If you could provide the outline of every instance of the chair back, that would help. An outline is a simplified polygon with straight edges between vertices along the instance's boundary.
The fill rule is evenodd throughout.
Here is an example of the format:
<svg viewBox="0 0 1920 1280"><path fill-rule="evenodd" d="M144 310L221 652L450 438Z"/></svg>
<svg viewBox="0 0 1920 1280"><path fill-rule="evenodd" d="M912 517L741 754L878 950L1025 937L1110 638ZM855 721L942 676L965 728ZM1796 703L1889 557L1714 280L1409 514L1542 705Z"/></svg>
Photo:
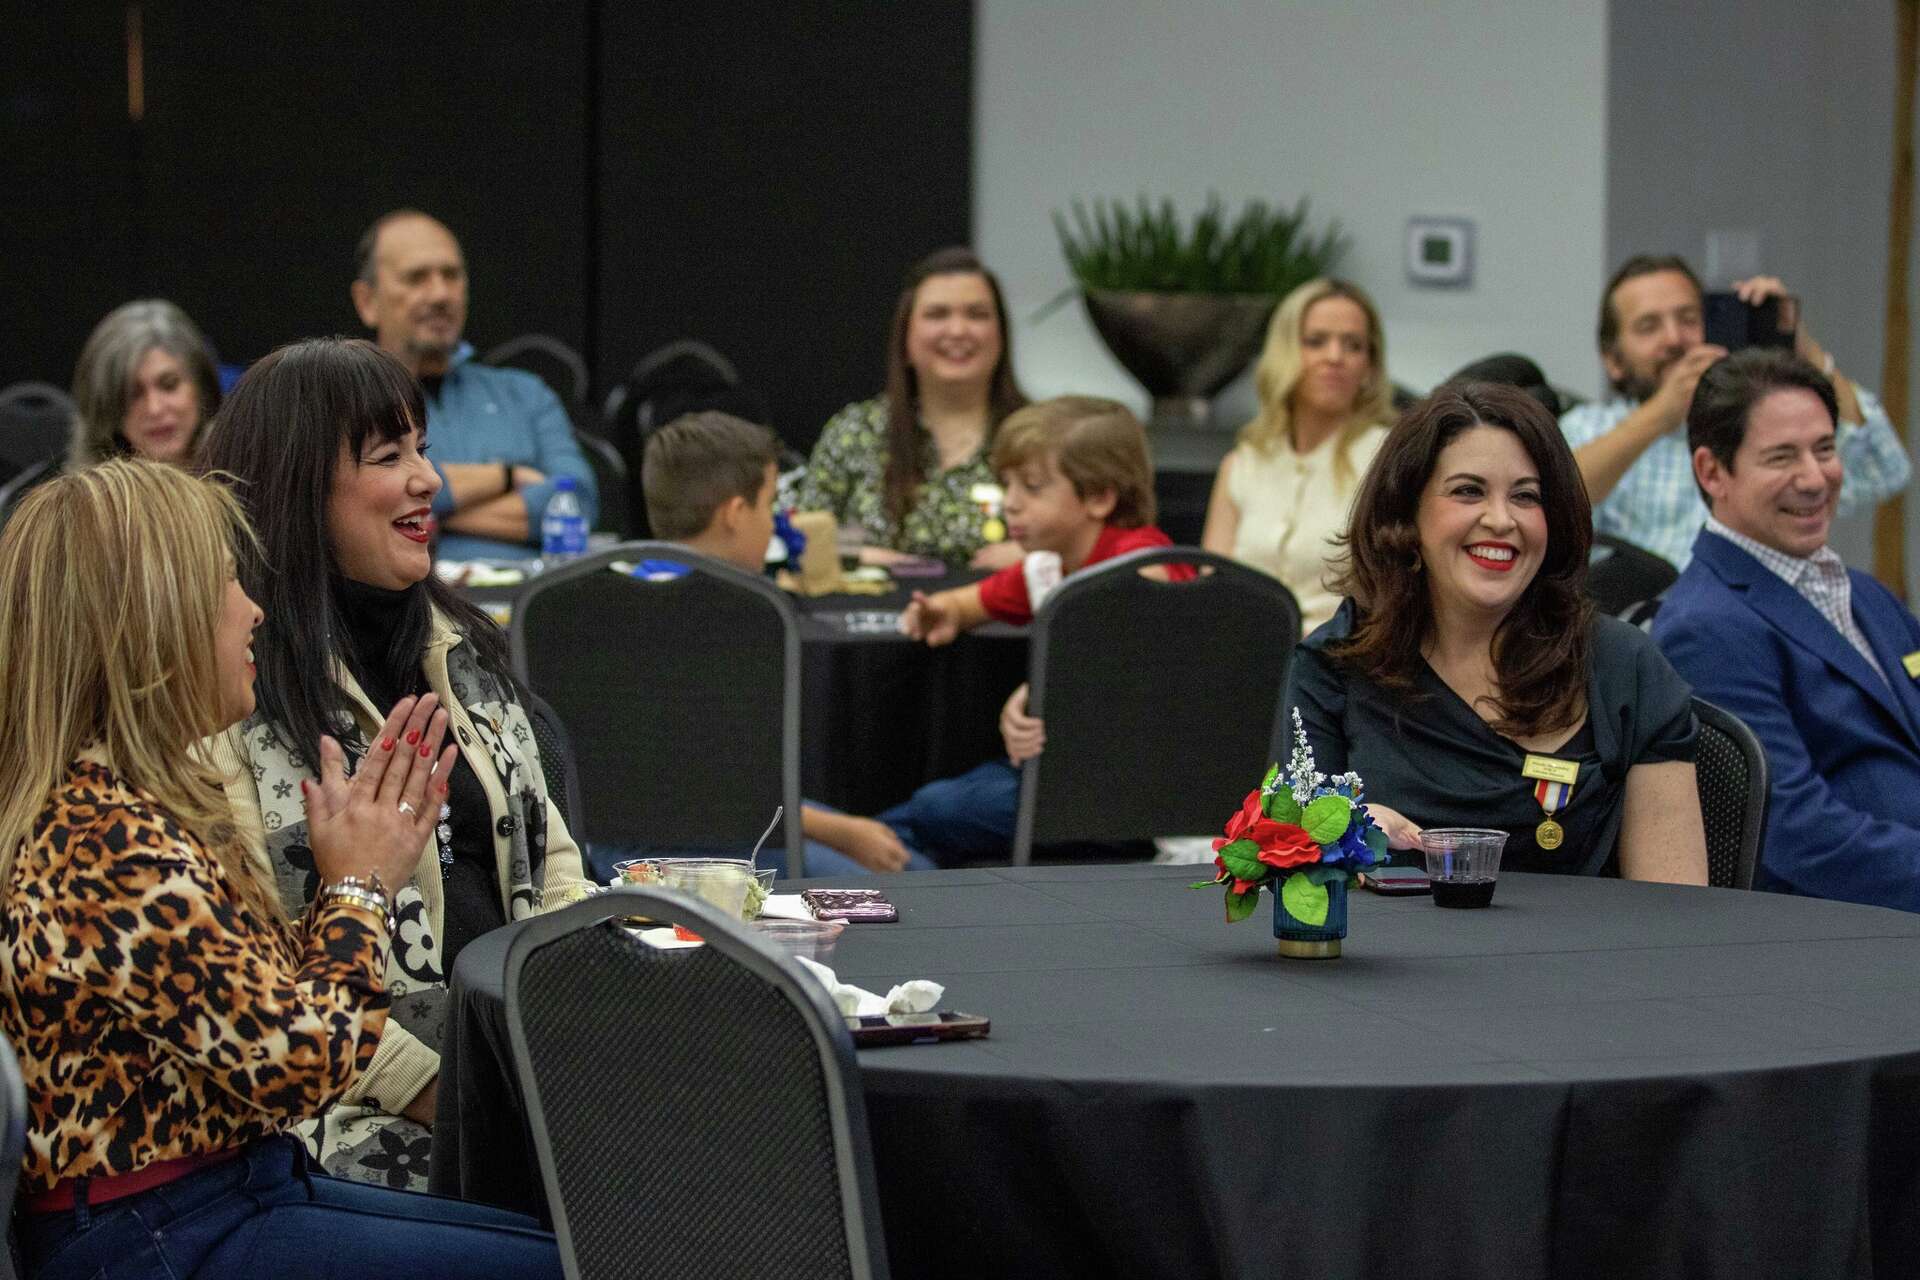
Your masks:
<svg viewBox="0 0 1920 1280"><path fill-rule="evenodd" d="M59 387L43 382L18 382L0 390L0 484L9 481L31 467L64 454L70 442L76 407L70 396Z"/></svg>
<svg viewBox="0 0 1920 1280"><path fill-rule="evenodd" d="M526 922L509 947L504 997L509 1040L566 1274L576 1278L647 1276L673 1280L885 1278L887 1264L858 1070L845 1023L818 982L706 904L679 894L627 886ZM691 929L705 940L699 947L656 949L621 926L627 915Z"/></svg>
<svg viewBox="0 0 1920 1280"><path fill-rule="evenodd" d="M548 794L558 809L576 843L584 846L585 837L580 828L579 784L570 740L564 725L553 708L537 695L532 695L525 706L540 756L543 776Z"/></svg>
<svg viewBox="0 0 1920 1280"><path fill-rule="evenodd" d="M1678 577L1678 570L1661 556L1610 534L1595 534L1594 546L1608 549L1609 554L1591 564L1586 578L1586 591L1600 613L1619 616L1632 605L1655 598L1668 589Z"/></svg>
<svg viewBox="0 0 1920 1280"><path fill-rule="evenodd" d="M669 542L629 542L534 578L515 605L508 633L514 671L555 711L572 738L580 788L580 821L597 845L746 854L778 805L783 807L787 874L801 875L802 850L799 775L800 640L794 606L772 583ZM650 581L607 570L610 564L670 560L688 571L668 581Z"/></svg>
<svg viewBox="0 0 1920 1280"><path fill-rule="evenodd" d="M1696 753L1697 785L1707 844L1709 884L1750 890L1767 826L1771 792L1768 761L1759 739L1741 719L1696 696L1692 705L1701 726Z"/></svg>
<svg viewBox="0 0 1920 1280"><path fill-rule="evenodd" d="M538 375L560 396L576 420L588 410L590 403L590 378L586 363L575 349L558 338L543 333L529 333L508 340L489 350L482 359L488 365L520 368Z"/></svg>
<svg viewBox="0 0 1920 1280"><path fill-rule="evenodd" d="M654 432L685 413L714 409L763 425L771 425L771 412L765 397L743 386L734 364L709 344L695 339L680 339L656 349L637 361L623 382L608 393L602 415L602 432L625 460L629 490L628 523L634 537L647 537L653 534L646 510L643 479L645 445Z"/></svg>
<svg viewBox="0 0 1920 1280"><path fill-rule="evenodd" d="M0 1280L15 1280L21 1274L15 1254L12 1224L19 1178L23 1161L28 1107L23 1078L16 1056L4 1038L0 1036L0 1220L8 1224L6 1248L0 1250Z"/></svg>
<svg viewBox="0 0 1920 1280"><path fill-rule="evenodd" d="M1122 840L1213 831L1273 759L1281 697L1301 625L1297 601L1279 580L1223 557L1185 546L1133 552L1073 575L1048 595L1037 612L1031 633L1029 711L1046 722L1045 752L1024 765L1012 861L1027 864L1035 844ZM1188 563L1204 570L1189 582L1163 582L1141 576L1140 568L1161 563Z"/></svg>
<svg viewBox="0 0 1920 1280"><path fill-rule="evenodd" d="M577 428L573 435L593 471L599 498L598 511L594 525L596 532L611 532L624 540L633 534L632 497L628 465L621 453L609 440Z"/></svg>

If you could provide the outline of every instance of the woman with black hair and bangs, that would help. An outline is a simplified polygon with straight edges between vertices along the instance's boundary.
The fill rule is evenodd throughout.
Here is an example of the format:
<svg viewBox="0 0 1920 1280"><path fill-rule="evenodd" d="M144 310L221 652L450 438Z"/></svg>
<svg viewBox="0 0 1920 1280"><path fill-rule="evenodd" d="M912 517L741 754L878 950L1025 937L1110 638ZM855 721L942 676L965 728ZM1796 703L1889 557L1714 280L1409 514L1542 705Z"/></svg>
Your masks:
<svg viewBox="0 0 1920 1280"><path fill-rule="evenodd" d="M1417 848L1423 826L1496 828L1509 832L1502 869L1591 874L1705 885L1707 859L1693 763L1697 728L1688 688L1644 633L1613 618L1595 616L1582 591L1591 540L1591 510L1579 472L1554 419L1537 400L1517 389L1485 383L1446 384L1405 412L1386 438L1357 496L1345 542L1338 612L1303 643L1290 672L1288 700L1298 711L1323 771L1360 773L1372 813L1396 849Z"/></svg>
<svg viewBox="0 0 1920 1280"><path fill-rule="evenodd" d="M450 737L459 747L435 827L410 882L394 889L398 925L388 977L394 1013L369 1069L306 1135L328 1172L396 1187L425 1189L439 1064L437 1048L448 975L460 948L484 931L587 894L579 851L547 796L537 751L500 632L432 573L427 516L440 481L427 461L421 386L397 361L366 340L317 339L281 348L250 368L208 430L201 465L232 485L259 535L259 554L243 558L240 579L268 613L255 638L258 711L218 740L214 756L226 768L228 795L288 911L297 913L318 887L301 801L302 784L313 780L322 735L336 737L355 760L372 746L387 708L409 696L433 692L450 715Z"/></svg>

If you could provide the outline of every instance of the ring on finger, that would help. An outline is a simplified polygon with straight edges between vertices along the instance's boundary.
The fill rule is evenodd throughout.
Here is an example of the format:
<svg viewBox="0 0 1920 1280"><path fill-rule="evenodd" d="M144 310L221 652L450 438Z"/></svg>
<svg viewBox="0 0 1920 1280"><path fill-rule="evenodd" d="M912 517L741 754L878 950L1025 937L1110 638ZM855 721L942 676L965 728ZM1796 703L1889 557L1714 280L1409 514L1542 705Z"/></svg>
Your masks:
<svg viewBox="0 0 1920 1280"><path fill-rule="evenodd" d="M410 817L414 815L416 811L413 805L409 802L403 800L398 805L398 810L402 815Z"/></svg>

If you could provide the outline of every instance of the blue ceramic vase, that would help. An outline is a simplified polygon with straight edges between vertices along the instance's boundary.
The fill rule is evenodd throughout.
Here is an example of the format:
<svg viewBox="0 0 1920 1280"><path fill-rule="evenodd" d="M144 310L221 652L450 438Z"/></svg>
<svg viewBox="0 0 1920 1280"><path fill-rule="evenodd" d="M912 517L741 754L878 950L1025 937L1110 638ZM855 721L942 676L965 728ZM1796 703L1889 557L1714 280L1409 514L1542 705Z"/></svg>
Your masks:
<svg viewBox="0 0 1920 1280"><path fill-rule="evenodd" d="M1314 925L1298 920L1288 912L1277 883L1271 892L1274 906L1274 930L1279 955L1284 958L1313 959L1339 958L1343 940L1348 930L1348 879L1343 876L1327 884L1328 910L1324 924Z"/></svg>

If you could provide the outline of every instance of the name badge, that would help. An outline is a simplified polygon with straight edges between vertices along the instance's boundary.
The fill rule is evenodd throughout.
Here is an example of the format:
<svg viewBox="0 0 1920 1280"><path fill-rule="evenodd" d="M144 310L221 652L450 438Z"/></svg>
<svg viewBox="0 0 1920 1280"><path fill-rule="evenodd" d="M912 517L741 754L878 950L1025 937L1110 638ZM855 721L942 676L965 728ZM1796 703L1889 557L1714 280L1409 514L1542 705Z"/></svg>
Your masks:
<svg viewBox="0 0 1920 1280"><path fill-rule="evenodd" d="M1902 662L1906 672L1911 678L1920 679L1920 650L1903 656Z"/></svg>
<svg viewBox="0 0 1920 1280"><path fill-rule="evenodd" d="M1577 761L1563 760L1547 756L1527 754L1521 772L1525 778L1561 783L1571 786L1577 779L1579 765Z"/></svg>

